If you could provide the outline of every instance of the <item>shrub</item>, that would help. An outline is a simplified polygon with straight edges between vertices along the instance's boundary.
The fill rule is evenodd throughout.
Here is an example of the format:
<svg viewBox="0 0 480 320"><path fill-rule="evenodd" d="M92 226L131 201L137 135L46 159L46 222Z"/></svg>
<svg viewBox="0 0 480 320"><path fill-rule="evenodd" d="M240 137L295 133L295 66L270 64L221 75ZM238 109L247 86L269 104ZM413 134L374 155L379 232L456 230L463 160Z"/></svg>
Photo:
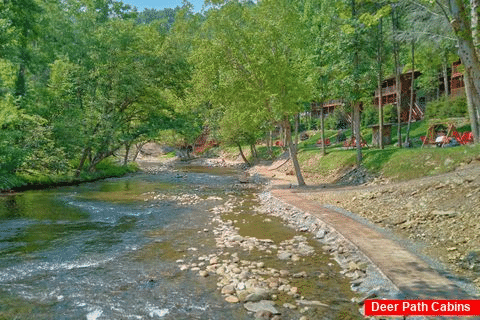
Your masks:
<svg viewBox="0 0 480 320"><path fill-rule="evenodd" d="M426 111L425 116L429 119L438 118L440 119L456 117L464 117L468 116L467 100L465 96L458 96L456 97L447 97L449 98L442 97L439 99L429 102L426 107Z"/></svg>
<svg viewBox="0 0 480 320"><path fill-rule="evenodd" d="M378 122L378 112L377 108L372 105L369 105L364 108L362 115L362 126L365 127L379 123Z"/></svg>
<svg viewBox="0 0 480 320"><path fill-rule="evenodd" d="M384 113L384 123L396 123L397 121L397 110L396 106L392 104L388 104L383 107Z"/></svg>
<svg viewBox="0 0 480 320"><path fill-rule="evenodd" d="M324 120L325 128L326 129L332 130L345 129L349 127L349 123L347 119L347 115L346 111L344 107L337 107L336 109L335 107L333 114L329 114ZM320 125L317 126L320 127Z"/></svg>

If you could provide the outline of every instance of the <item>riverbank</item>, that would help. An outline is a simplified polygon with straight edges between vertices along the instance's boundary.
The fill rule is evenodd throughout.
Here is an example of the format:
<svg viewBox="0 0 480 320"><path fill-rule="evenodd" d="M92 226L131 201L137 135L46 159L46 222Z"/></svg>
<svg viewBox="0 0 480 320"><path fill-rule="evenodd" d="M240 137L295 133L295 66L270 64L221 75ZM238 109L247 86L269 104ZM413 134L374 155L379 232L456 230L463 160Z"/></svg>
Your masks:
<svg viewBox="0 0 480 320"><path fill-rule="evenodd" d="M480 166L478 161L473 161L449 173L397 183L387 182L381 179L374 180L360 186L345 185L341 183L312 185L302 188L295 187L296 183L293 176L285 174L284 170L277 170L278 164L259 166L251 170L282 184L287 188L293 188L293 192L304 202L311 202L321 207L339 212L348 217L354 217L365 222L386 235L390 235L410 251L419 256L437 271L462 282L468 286L468 290L472 295L478 293L480 262L478 251L478 230L480 226L477 218L479 213L478 193L480 195ZM474 282L477 287L467 284Z"/></svg>
<svg viewBox="0 0 480 320"><path fill-rule="evenodd" d="M97 165L97 171L89 173L87 172L83 172L78 176L72 171L68 173L56 174L18 174L5 177L0 177L0 195L4 194L8 194L30 190L34 190L77 185L88 182L93 182L109 178L121 177L131 173L137 172L139 169L137 163L131 162L126 166L120 165L112 161L106 161Z"/></svg>
<svg viewBox="0 0 480 320"><path fill-rule="evenodd" d="M420 256L437 271L449 273L453 276L478 283L479 262L475 253L478 247L476 234L478 210L478 198L473 195L478 194L480 181L479 175L480 167L476 162L461 167L454 172L400 183L371 183L360 186L332 185L319 185L296 189L293 177L278 169L288 164L281 160L269 165L259 165L249 170L252 181L259 178L272 180L294 189L295 193L307 201L313 201L319 205L353 214L359 219L363 219L386 234L393 232L393 238L411 251ZM305 217L313 218L308 213L287 209L268 209L286 220L287 224L292 224L292 212L296 212L301 223ZM323 221L311 222L313 227L300 226L298 230L313 231L327 227ZM325 235L332 231L332 228L319 231L318 235ZM210 160L209 163L216 162L223 166L227 165L224 160ZM457 247L445 243L446 234ZM410 209L411 213L405 216L405 209ZM476 289L469 286L468 290L474 293ZM474 239L464 239L472 234ZM335 254L338 245L331 251ZM197 164L207 160L196 160ZM453 211L456 207L461 213ZM456 263L451 264L454 257Z"/></svg>
<svg viewBox="0 0 480 320"><path fill-rule="evenodd" d="M368 296L380 295L380 292L373 291L369 281L377 284L382 283L378 274L373 281L372 271L364 258L354 252L352 247L332 236L336 233L328 228L329 235L319 242L314 233L306 232L285 221L281 213L285 211L290 212L282 206L280 201L272 197L264 188L269 181L258 175L246 175L242 169L235 174L238 180L225 190L226 202L211 209L211 223L199 232L213 235L215 239L215 247L212 252L199 252L198 248L189 248L189 254L177 261L180 271L197 274L201 278L214 278L219 292L229 304L240 304L256 319L361 319L358 302ZM157 166L154 161L139 163L142 169L152 174L160 174L173 171L181 180L184 176L183 167L190 172L202 169L204 173L214 174L231 168L240 169L245 167L242 163L225 161L221 159L196 159L191 161L171 162ZM250 199L240 195L246 190L254 190ZM340 265L334 262L339 251L341 258ZM383 284L382 293L388 286ZM328 245L332 250L324 249Z"/></svg>
<svg viewBox="0 0 480 320"><path fill-rule="evenodd" d="M323 206L343 209L365 219L374 225L391 233L401 240L413 243L410 248L419 254L441 262L450 272L480 284L480 254L478 250L480 243L478 232L480 225L478 218L480 212L480 161L474 161L469 164L462 166L451 172L402 182L371 181L359 186L332 184L311 185L298 191L298 194L307 200L316 202ZM275 170L270 171L268 166L255 168L270 178L279 179L295 186L295 182L291 177Z"/></svg>

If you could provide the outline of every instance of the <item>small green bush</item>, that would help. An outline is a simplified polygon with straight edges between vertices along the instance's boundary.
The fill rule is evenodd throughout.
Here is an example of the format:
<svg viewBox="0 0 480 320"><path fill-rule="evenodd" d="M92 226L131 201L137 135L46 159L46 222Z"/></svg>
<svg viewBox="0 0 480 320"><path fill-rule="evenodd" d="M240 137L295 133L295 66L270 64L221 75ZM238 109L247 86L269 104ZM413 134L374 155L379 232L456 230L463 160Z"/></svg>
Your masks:
<svg viewBox="0 0 480 320"><path fill-rule="evenodd" d="M463 117L468 116L467 100L465 96L459 96L455 97L447 97L449 98L441 97L440 99L429 102L426 107L426 111L425 116L429 119L441 119L457 117Z"/></svg>
<svg viewBox="0 0 480 320"><path fill-rule="evenodd" d="M325 129L330 130L332 130L345 129L349 127L349 124L347 118L347 113L344 107L337 107L336 109L335 107L333 114L330 114L324 119ZM316 126L320 127L320 124Z"/></svg>
<svg viewBox="0 0 480 320"><path fill-rule="evenodd" d="M367 105L364 109L362 113L362 125L363 127L367 127L371 125L378 124L378 111L376 107L372 105Z"/></svg>
<svg viewBox="0 0 480 320"><path fill-rule="evenodd" d="M384 123L396 123L397 121L397 110L396 106L392 104L388 104L383 107L384 113Z"/></svg>

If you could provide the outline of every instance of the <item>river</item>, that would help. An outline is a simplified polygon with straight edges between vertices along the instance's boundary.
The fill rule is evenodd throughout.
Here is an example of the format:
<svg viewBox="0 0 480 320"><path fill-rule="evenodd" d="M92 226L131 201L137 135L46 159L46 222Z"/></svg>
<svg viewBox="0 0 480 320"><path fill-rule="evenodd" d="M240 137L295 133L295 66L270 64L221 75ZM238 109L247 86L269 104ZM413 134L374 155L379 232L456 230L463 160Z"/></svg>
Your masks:
<svg viewBox="0 0 480 320"><path fill-rule="evenodd" d="M191 255L209 254L216 251L210 209L223 204L232 197L251 200L256 190L235 188L239 173L232 169L183 167L176 170L150 174L142 173L120 178L68 187L28 191L17 194L0 196L0 319L253 319L241 305L226 302L218 290L215 277L199 277L197 273L181 271L176 260L187 259Z"/></svg>

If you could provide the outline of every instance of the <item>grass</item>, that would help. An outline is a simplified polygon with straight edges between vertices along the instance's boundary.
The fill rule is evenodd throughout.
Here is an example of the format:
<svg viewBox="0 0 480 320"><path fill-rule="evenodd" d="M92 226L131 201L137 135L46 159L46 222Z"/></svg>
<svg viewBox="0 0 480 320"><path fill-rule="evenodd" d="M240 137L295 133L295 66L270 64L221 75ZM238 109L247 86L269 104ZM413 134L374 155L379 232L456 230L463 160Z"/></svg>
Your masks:
<svg viewBox="0 0 480 320"><path fill-rule="evenodd" d="M475 159L480 159L480 145L467 145L448 148L437 148L431 145L422 147L421 136L427 135L428 128L433 123L454 123L459 133L471 130L466 118L456 118L452 119L440 120L432 119L411 123L410 136L413 148L397 148L397 127L393 125L391 137L392 143L383 150L371 147L372 133L372 128L362 128L362 135L370 147L362 149L363 159L362 165L371 173L375 175L381 175L386 178L395 181L405 180L448 172L453 170L462 164L469 163ZM299 149L298 156L303 173L325 176L338 175L355 166L356 162L356 150L351 149L345 150L342 143L334 144L337 130L326 130L325 135L333 144L327 148L327 154L323 157L316 143L320 138L320 132L309 132L310 137L306 140L299 143ZM222 147L224 154L231 158L238 158L238 147ZM269 159L266 146L257 146L261 159ZM282 148L274 146L274 155L277 156L283 152ZM247 157L251 159L249 146L243 146L244 151ZM402 124L402 140L405 139L407 126ZM343 132L347 138L351 136L351 129Z"/></svg>
<svg viewBox="0 0 480 320"><path fill-rule="evenodd" d="M388 151L382 156L373 161L368 159L369 154L367 153L365 159L365 167L373 172L381 173L385 177L398 181L403 180L407 180L419 177L428 176L452 171L462 164L468 163L479 157L480 151L480 145L466 145L449 148L428 148L400 149Z"/></svg>
<svg viewBox="0 0 480 320"><path fill-rule="evenodd" d="M298 157L302 170L308 173L324 175L330 175L335 173L340 170L355 165L356 153L351 150L336 150L329 152L324 156L322 157L319 149L313 149L300 149Z"/></svg>
<svg viewBox="0 0 480 320"><path fill-rule="evenodd" d="M110 177L119 177L129 173L138 171L138 164L130 162L126 167L115 163L112 159L108 158L98 164L96 172L82 172L78 178L72 169L68 173L51 174L40 172L36 173L28 172L30 173L20 172L15 174L3 175L0 178L0 191L3 190L27 189L51 186L55 186L73 184L83 182L93 181Z"/></svg>
<svg viewBox="0 0 480 320"><path fill-rule="evenodd" d="M397 181L438 174L452 171L461 164L468 163L480 155L480 145L467 145L448 148L438 148L430 146L421 147L422 143L420 137L426 135L429 125L435 120L412 123L410 133L414 148L399 148L395 145L398 140L396 136L396 128L392 128L392 143L383 150L375 148L366 148L362 149L363 157L363 165L370 173L380 175L386 178ZM309 140L315 139L316 135L301 145L298 156L303 172L325 175L331 175L337 172L355 166L356 150L344 150L335 146L327 148L327 156L321 157L319 147L312 147ZM455 119L444 123L456 122L458 132L470 131L470 126L463 121ZM371 129L362 129L362 136L371 144ZM406 127L402 127L402 140L406 133ZM347 138L351 132L346 131Z"/></svg>

